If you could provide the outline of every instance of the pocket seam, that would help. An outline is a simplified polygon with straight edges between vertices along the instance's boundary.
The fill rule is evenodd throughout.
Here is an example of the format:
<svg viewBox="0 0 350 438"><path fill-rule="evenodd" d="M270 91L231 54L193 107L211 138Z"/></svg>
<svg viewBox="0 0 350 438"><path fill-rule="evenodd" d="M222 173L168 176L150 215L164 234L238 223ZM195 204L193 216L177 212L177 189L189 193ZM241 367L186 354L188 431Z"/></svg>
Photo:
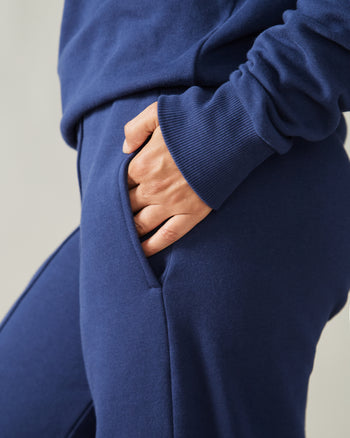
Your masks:
<svg viewBox="0 0 350 438"><path fill-rule="evenodd" d="M80 164L81 158L81 154L82 146L84 135L84 117L81 117L79 124L78 131L79 139L77 147L77 170L79 187L80 195L81 201L82 199L82 189L81 168Z"/></svg>

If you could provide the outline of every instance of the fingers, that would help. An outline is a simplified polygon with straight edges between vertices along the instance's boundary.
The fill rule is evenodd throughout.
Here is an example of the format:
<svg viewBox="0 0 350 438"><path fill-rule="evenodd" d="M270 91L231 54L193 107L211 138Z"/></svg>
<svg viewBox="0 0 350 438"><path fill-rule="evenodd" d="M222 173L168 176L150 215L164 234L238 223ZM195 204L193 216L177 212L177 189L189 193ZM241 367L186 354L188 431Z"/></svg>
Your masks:
<svg viewBox="0 0 350 438"><path fill-rule="evenodd" d="M148 257L158 252L172 244L178 240L182 237L203 219L191 214L182 214L173 216L154 234L148 239L142 242L143 250L147 258Z"/></svg>
<svg viewBox="0 0 350 438"><path fill-rule="evenodd" d="M149 180L155 175L159 179L163 181L169 180L169 176L179 177L180 176L183 178L161 137L160 129L156 128L147 144L134 156L128 165L128 185L129 189L135 187L136 184Z"/></svg>
<svg viewBox="0 0 350 438"><path fill-rule="evenodd" d="M145 150L143 148L130 162L128 166L127 179L128 184L128 188L134 188L137 184L141 183L141 181L145 175L149 172L149 161L144 159L144 155Z"/></svg>
<svg viewBox="0 0 350 438"><path fill-rule="evenodd" d="M129 190L129 195L130 203L133 214L134 214L148 205L146 200L140 196L139 195L139 191L140 185L137 185L137 186Z"/></svg>
<svg viewBox="0 0 350 438"><path fill-rule="evenodd" d="M148 233L157 227L167 219L171 216L164 208L163 206L159 205L151 205L142 209L134 216L134 220L135 226L140 237Z"/></svg>
<svg viewBox="0 0 350 438"><path fill-rule="evenodd" d="M151 135L158 125L157 101L155 101L141 112L135 117L125 124L124 128L125 138L122 149L124 153L129 153L133 152L141 146L147 139Z"/></svg>

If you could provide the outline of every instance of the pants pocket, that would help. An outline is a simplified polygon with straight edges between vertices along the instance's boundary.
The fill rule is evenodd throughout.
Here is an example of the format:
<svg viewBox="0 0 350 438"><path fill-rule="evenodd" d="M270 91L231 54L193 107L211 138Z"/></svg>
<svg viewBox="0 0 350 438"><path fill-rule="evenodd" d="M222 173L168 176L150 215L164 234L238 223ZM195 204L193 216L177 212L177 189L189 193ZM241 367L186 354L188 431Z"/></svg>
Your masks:
<svg viewBox="0 0 350 438"><path fill-rule="evenodd" d="M137 231L135 224L129 196L129 191L127 181L128 165L137 152L134 153L127 155L120 165L118 177L120 201L122 208L122 213L125 220L127 231L138 261L145 275L149 287L161 289L171 262L172 249L172 245L169 246L151 256L147 257L144 252Z"/></svg>

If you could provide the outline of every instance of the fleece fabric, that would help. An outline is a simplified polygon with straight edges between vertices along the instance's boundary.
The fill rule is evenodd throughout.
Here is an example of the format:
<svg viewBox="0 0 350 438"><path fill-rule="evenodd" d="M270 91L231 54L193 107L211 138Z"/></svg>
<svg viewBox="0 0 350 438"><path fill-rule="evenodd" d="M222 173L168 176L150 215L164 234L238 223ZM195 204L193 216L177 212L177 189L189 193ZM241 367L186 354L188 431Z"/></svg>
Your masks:
<svg viewBox="0 0 350 438"><path fill-rule="evenodd" d="M184 92L173 95L160 95L158 99L158 114L163 137L176 163L190 185L209 206L218 209L229 195L261 162L274 153L285 154L292 146L296 136L312 141L320 141L334 132L344 111L350 110L349 66L350 62L350 3L342 0L190 0L179 4L178 0L154 0L146 2L142 0L107 0L99 3L94 0L65 1L59 50L58 71L61 80L63 116L61 122L62 133L69 146L76 147L76 124L85 112L110 100L158 87L184 87Z"/></svg>
<svg viewBox="0 0 350 438"><path fill-rule="evenodd" d="M213 211L182 238L158 253L146 259L137 233L128 195L127 174L128 164L139 153L123 154L124 124L160 96L172 91L165 88L120 98L85 115L79 125L77 167L82 197L81 224L42 265L0 327L0 436L6 438L304 438L308 382L312 370L317 343L325 325L345 305L350 284L350 163L343 147L344 125L326 140L319 142L297 140L289 154L270 156L248 176L218 210Z"/></svg>
<svg viewBox="0 0 350 438"><path fill-rule="evenodd" d="M177 0L103 0L66 0L62 20L58 70L61 82L63 110L61 124L63 139L77 151L77 168L81 199L81 223L41 266L0 326L0 436L9 438L304 438L308 386L318 342L325 325L345 306L350 286L350 163L344 147L346 126L342 111L349 109L350 7L344 0L303 0L296 3L280 0L190 0L180 4ZM129 154L123 154L124 124L157 100L159 121L167 146L188 182L214 210L179 240L151 257L145 256L134 222L127 182L128 165L141 149Z"/></svg>

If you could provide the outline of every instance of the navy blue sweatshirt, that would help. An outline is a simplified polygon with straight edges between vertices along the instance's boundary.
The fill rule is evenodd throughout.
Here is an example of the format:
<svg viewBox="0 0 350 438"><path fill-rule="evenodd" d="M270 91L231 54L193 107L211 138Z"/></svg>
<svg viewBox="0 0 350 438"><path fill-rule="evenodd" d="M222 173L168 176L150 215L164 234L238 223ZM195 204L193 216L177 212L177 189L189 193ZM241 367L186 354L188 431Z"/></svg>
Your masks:
<svg viewBox="0 0 350 438"><path fill-rule="evenodd" d="M158 87L184 87L184 93L161 94L158 99L158 114L160 127L165 141L177 165L190 185L209 206L216 210L253 169L274 153L283 154L288 152L293 145L293 139L298 136L310 141L320 141L332 134L339 124L343 111L350 111L350 2L345 0L189 0L182 2L176 0L65 0L59 45L58 72L61 85L62 111L61 132L66 143L75 149L77 145L77 124L84 113L102 104L120 97Z"/></svg>

